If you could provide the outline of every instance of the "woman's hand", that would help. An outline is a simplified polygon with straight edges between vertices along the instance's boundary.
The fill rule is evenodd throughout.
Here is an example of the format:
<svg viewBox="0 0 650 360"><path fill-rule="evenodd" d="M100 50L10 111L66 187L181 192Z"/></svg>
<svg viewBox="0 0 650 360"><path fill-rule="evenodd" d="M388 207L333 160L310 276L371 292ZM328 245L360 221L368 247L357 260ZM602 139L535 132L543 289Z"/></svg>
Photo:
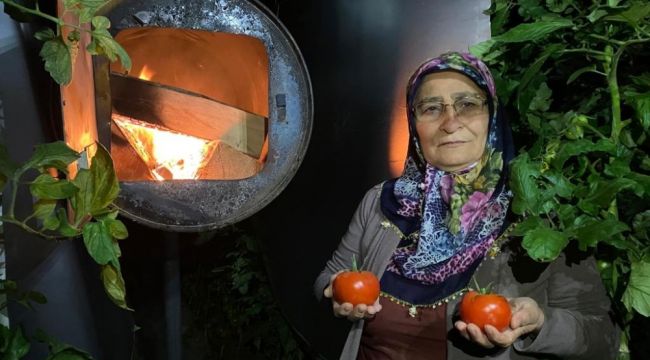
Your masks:
<svg viewBox="0 0 650 360"><path fill-rule="evenodd" d="M373 305L359 304L354 306L350 303L344 303L340 304L332 299L333 311L334 315L338 317L347 317L348 320L355 321L362 319L366 319L374 317L376 313L380 311L382 307L378 298ZM328 298L333 298L332 284L337 275L338 275L344 271L340 271L330 277L329 285L324 289L323 295Z"/></svg>
<svg viewBox="0 0 650 360"><path fill-rule="evenodd" d="M492 348L496 346L507 347L520 337L527 334L537 334L543 326L545 317L541 309L535 300L526 297L515 298L510 300L512 315L509 328L501 332L491 325L486 325L483 333L477 325L460 321L455 322L455 326L462 336L486 348Z"/></svg>

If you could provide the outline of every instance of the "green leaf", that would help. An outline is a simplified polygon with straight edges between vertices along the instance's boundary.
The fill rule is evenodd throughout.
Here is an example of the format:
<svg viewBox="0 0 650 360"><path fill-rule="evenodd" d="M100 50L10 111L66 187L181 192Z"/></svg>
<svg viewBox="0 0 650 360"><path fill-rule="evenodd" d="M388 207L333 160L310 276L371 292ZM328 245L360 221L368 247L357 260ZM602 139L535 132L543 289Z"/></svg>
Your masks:
<svg viewBox="0 0 650 360"><path fill-rule="evenodd" d="M650 317L650 263L643 261L632 261L630 277L628 285L622 297L623 302L629 311L635 310L640 314L646 317Z"/></svg>
<svg viewBox="0 0 650 360"><path fill-rule="evenodd" d="M68 221L67 211L63 208L59 208L57 211L58 226L57 231L62 235L68 237L73 237L78 236L81 232L70 224Z"/></svg>
<svg viewBox="0 0 650 360"><path fill-rule="evenodd" d="M551 191L561 197L565 198L569 198L573 195L574 185L569 182L564 175L556 171L547 171L543 175L552 185Z"/></svg>
<svg viewBox="0 0 650 360"><path fill-rule="evenodd" d="M592 23L594 23L603 17L609 14L608 13L606 10L604 10L596 8L587 16L587 19Z"/></svg>
<svg viewBox="0 0 650 360"><path fill-rule="evenodd" d="M71 345L63 343L51 337L41 330L39 328L34 336L39 342L48 344L49 354L46 360L93 360L91 355Z"/></svg>
<svg viewBox="0 0 650 360"><path fill-rule="evenodd" d="M114 241L107 227L101 222L87 222L83 228L83 235L84 243L90 256L100 265L105 265L111 262L116 262L118 257L115 251L113 243Z"/></svg>
<svg viewBox="0 0 650 360"><path fill-rule="evenodd" d="M18 360L26 356L30 348L30 344L26 337L24 336L22 326L19 326L14 329L10 329L0 324L0 339L2 339L2 343L0 345L2 350L0 354L3 355L2 360Z"/></svg>
<svg viewBox="0 0 650 360"><path fill-rule="evenodd" d="M573 224L575 220L576 214L576 210L575 206L567 204L561 204L556 207L556 213L561 223L564 228L569 228L571 224Z"/></svg>
<svg viewBox="0 0 650 360"><path fill-rule="evenodd" d="M650 209L635 215L632 225L634 230L634 234L641 239L650 240Z"/></svg>
<svg viewBox="0 0 650 360"><path fill-rule="evenodd" d="M108 218L107 218L102 221L108 229L112 237L119 240L126 239L128 236L128 232L126 227L122 221Z"/></svg>
<svg viewBox="0 0 650 360"><path fill-rule="evenodd" d="M542 219L536 216L529 216L521 222L516 225L512 232L512 235L517 236L524 236L528 232L540 227L546 226Z"/></svg>
<svg viewBox="0 0 650 360"><path fill-rule="evenodd" d="M590 65L579 69L573 72L569 77L566 82L567 85L572 83L574 81L581 75L588 72L595 72L597 69L596 65Z"/></svg>
<svg viewBox="0 0 650 360"><path fill-rule="evenodd" d="M55 211L57 203L57 200L51 200L41 199L34 204L34 216L39 219L43 220L49 217L54 214L55 215Z"/></svg>
<svg viewBox="0 0 650 360"><path fill-rule="evenodd" d="M540 0L520 0L516 2L520 5L518 11L520 15L526 19L531 18L535 19L539 19L547 15L548 13L544 7L540 4Z"/></svg>
<svg viewBox="0 0 650 360"><path fill-rule="evenodd" d="M107 29L110 27L110 23L109 19L103 16L96 16L92 18L93 29L91 34L92 36L92 40L86 49L93 55L104 55L112 62L119 58L122 65L127 71L130 70L132 65L131 60L124 48L116 41L112 37Z"/></svg>
<svg viewBox="0 0 650 360"><path fill-rule="evenodd" d="M632 180L624 178L618 178L611 180L599 180L589 184L589 192L585 198L580 200L578 204L579 208L595 216L599 210L606 209L608 208L616 195L622 190L632 188L637 184Z"/></svg>
<svg viewBox="0 0 650 360"><path fill-rule="evenodd" d="M477 57L482 59L487 55L491 48L496 42L496 41L492 39L487 40L471 46L469 48L470 53Z"/></svg>
<svg viewBox="0 0 650 360"><path fill-rule="evenodd" d="M118 306L126 310L131 310L126 303L126 293L125 284L120 270L110 265L102 266L101 276L105 290L111 300Z"/></svg>
<svg viewBox="0 0 650 360"><path fill-rule="evenodd" d="M90 169L81 169L77 174L73 182L80 190L71 200L71 204L75 212L75 222L88 215L99 215L108 212L108 207L117 196L119 192L119 184L115 174L112 161L109 154L102 146L98 146L95 156L92 159L92 163Z"/></svg>
<svg viewBox="0 0 650 360"><path fill-rule="evenodd" d="M66 85L71 81L72 71L72 62L71 55L67 46L64 42L62 38L58 37L58 38L47 40L44 44L39 54L45 63L45 70L49 72L52 78L60 85Z"/></svg>
<svg viewBox="0 0 650 360"><path fill-rule="evenodd" d="M92 214L95 215L98 211L102 211L112 203L118 195L119 191L119 183L115 173L112 160L109 153L104 147L99 145L91 164L90 171L92 178L94 190L94 196L91 203Z"/></svg>
<svg viewBox="0 0 650 360"><path fill-rule="evenodd" d="M579 248L584 251L591 247L595 247L599 241L616 246L620 245L620 242L612 241L618 234L629 230L629 226L626 224L612 217L604 219L589 218L582 221L575 229L575 236L579 243Z"/></svg>
<svg viewBox="0 0 650 360"><path fill-rule="evenodd" d="M45 28L45 29L38 31L34 34L34 37L39 40L44 41L51 40L56 38L56 35L54 31L50 28Z"/></svg>
<svg viewBox="0 0 650 360"><path fill-rule="evenodd" d="M546 4L549 9L550 10L557 13L561 13L562 12L571 4L572 0L546 0Z"/></svg>
<svg viewBox="0 0 650 360"><path fill-rule="evenodd" d="M526 42L539 40L560 29L573 26L573 22L567 19L556 19L554 20L543 20L533 23L528 23L520 24L509 30L503 34L493 38L493 40L502 43L509 43Z"/></svg>
<svg viewBox="0 0 650 360"><path fill-rule="evenodd" d="M647 131L650 127L650 91L643 93L639 93L632 91L628 91L624 93L625 102L633 108L637 117L642 125L643 129Z"/></svg>
<svg viewBox="0 0 650 360"><path fill-rule="evenodd" d="M553 54L565 48L565 46L561 44L549 44L545 49L536 61L531 64L524 73L521 77L521 81L519 87L521 89L526 87L529 83L532 78L539 73L541 68L548 58Z"/></svg>
<svg viewBox="0 0 650 360"><path fill-rule="evenodd" d="M497 35L503 32L504 25L506 24L509 18L510 11L512 7L512 2L505 0L496 0L492 2L490 10L486 13L490 16L491 32L493 35Z"/></svg>
<svg viewBox="0 0 650 360"><path fill-rule="evenodd" d="M91 214L92 210L92 206L93 196L95 192L93 180L89 169L80 169L72 181L74 185L78 187L79 191L71 198L71 204L75 217L74 222L77 223L84 217Z"/></svg>
<svg viewBox="0 0 650 360"><path fill-rule="evenodd" d="M79 154L70 148L62 141L36 145L35 150L31 158L24 164L22 168L26 169L28 168L39 169L52 167L67 173L67 166L71 163L79 158Z"/></svg>
<svg viewBox="0 0 650 360"><path fill-rule="evenodd" d="M646 72L639 75L634 76L630 76L630 78L634 84L644 89L650 89L650 72Z"/></svg>
<svg viewBox="0 0 650 360"><path fill-rule="evenodd" d="M626 178L630 179L630 180L634 181L635 185L634 184L633 190L637 196L641 197L645 196L650 195L650 176L634 172L626 173Z"/></svg>
<svg viewBox="0 0 650 360"><path fill-rule="evenodd" d="M511 168L510 185L514 195L512 203L513 211L517 214L522 215L528 212L535 214L537 213L538 199L540 195L536 182L537 179L540 175L539 167L532 163L529 158L527 153L523 153L515 158L511 163L510 168Z"/></svg>
<svg viewBox="0 0 650 360"><path fill-rule="evenodd" d="M28 291L25 295L28 300L39 304L43 304L47 303L47 299L46 298L42 293L35 291Z"/></svg>
<svg viewBox="0 0 650 360"><path fill-rule="evenodd" d="M536 92L534 97L530 103L528 109L531 111L537 111L546 112L550 107L552 100L551 98L552 92L545 82L540 85Z"/></svg>
<svg viewBox="0 0 650 360"><path fill-rule="evenodd" d="M551 261L557 258L562 250L565 248L569 241L569 239L565 233L554 230L547 227L539 227L526 233L521 244L527 251L530 257L538 261Z"/></svg>
<svg viewBox="0 0 650 360"><path fill-rule="evenodd" d="M640 22L650 14L650 5L646 2L634 2L630 7L630 8L618 14L605 17L604 19L610 21L624 22L628 24L633 27L637 27Z"/></svg>
<svg viewBox="0 0 650 360"><path fill-rule="evenodd" d="M56 213L54 213L44 219L43 222L43 228L47 230L56 230L60 228L61 223Z"/></svg>
<svg viewBox="0 0 650 360"><path fill-rule="evenodd" d="M614 177L622 177L630 173L631 170L629 164L631 160L624 158L620 157L618 158L614 158L610 163L605 166L604 173L607 175Z"/></svg>
<svg viewBox="0 0 650 360"><path fill-rule="evenodd" d="M566 141L562 143L552 164L554 168L559 169L563 168L565 162L571 157L586 153L599 151L611 154L614 154L616 150L616 145L608 139L602 139L595 143L588 139L579 139L574 141Z"/></svg>
<svg viewBox="0 0 650 360"><path fill-rule="evenodd" d="M30 191L32 195L38 198L47 200L66 199L74 195L79 189L72 183L67 180L53 178L50 174L44 173L37 177L30 185Z"/></svg>
<svg viewBox="0 0 650 360"><path fill-rule="evenodd" d="M647 171L650 171L650 156L646 155L645 155L642 161L641 160L640 168Z"/></svg>
<svg viewBox="0 0 650 360"><path fill-rule="evenodd" d="M80 23L85 23L90 22L96 12L102 7L110 1L104 0L64 0L64 6L67 10L71 11L79 16Z"/></svg>

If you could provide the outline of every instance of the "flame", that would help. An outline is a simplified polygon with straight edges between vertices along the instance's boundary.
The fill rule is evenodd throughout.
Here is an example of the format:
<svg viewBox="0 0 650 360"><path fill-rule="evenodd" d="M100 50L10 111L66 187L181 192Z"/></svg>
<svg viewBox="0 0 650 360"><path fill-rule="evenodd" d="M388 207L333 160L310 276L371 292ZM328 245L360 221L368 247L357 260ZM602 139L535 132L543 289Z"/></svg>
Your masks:
<svg viewBox="0 0 650 360"><path fill-rule="evenodd" d="M218 143L216 140L208 140L184 134L159 126L113 113L112 118L138 154L147 165L154 178L160 181L171 179L197 179L200 171L209 161Z"/></svg>
<svg viewBox="0 0 650 360"><path fill-rule="evenodd" d="M147 81L151 80L154 75L155 75L155 72L147 67L147 65L145 64L140 71L138 75L139 80L140 79L147 80Z"/></svg>

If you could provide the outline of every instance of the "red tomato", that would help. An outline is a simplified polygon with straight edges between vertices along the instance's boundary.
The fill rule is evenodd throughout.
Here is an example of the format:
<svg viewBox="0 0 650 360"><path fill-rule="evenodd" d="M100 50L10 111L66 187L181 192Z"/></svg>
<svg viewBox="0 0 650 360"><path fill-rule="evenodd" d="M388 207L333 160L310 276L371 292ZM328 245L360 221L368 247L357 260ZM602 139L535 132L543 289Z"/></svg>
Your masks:
<svg viewBox="0 0 650 360"><path fill-rule="evenodd" d="M490 324L500 331L505 330L509 325L511 318L511 309L509 303L503 296L495 294L480 294L475 291L470 291L464 295L460 305L460 314L461 320L467 323L472 323L478 326L483 330L485 325Z"/></svg>
<svg viewBox="0 0 650 360"><path fill-rule="evenodd" d="M368 271L347 271L339 274L333 281L333 296L335 301L339 303L350 303L354 305L360 304L373 305L379 296L380 288L378 279L374 274Z"/></svg>

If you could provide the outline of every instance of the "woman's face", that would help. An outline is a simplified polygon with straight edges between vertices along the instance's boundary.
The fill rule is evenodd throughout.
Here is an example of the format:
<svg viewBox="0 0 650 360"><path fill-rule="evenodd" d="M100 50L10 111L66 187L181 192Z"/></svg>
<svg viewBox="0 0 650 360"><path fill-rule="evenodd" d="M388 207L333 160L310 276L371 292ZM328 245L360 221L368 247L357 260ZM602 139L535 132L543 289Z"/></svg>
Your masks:
<svg viewBox="0 0 650 360"><path fill-rule="evenodd" d="M483 154L487 138L489 117L485 93L469 78L461 73L450 71L443 71L430 74L424 77L416 94L413 106L415 110L415 123L424 157L428 163L442 170L451 172L461 170L478 161ZM452 105L446 106L440 104L455 104L456 109L462 114L457 114Z"/></svg>

